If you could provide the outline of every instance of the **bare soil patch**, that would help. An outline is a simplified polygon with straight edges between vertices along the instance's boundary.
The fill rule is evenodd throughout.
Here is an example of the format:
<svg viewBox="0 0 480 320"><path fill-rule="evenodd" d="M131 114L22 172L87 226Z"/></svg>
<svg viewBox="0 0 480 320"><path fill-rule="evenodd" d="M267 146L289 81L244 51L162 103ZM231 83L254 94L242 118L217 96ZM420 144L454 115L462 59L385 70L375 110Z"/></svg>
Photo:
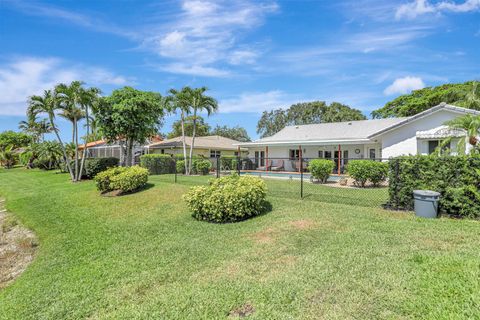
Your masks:
<svg viewBox="0 0 480 320"><path fill-rule="evenodd" d="M297 229L304 230L311 229L315 227L316 226L316 222L312 220L304 219L300 220L290 221L289 223L290 225Z"/></svg>
<svg viewBox="0 0 480 320"><path fill-rule="evenodd" d="M229 316L231 317L238 318L242 318L247 317L255 312L255 308L250 304L244 304L246 305L241 306L230 311Z"/></svg>
<svg viewBox="0 0 480 320"><path fill-rule="evenodd" d="M0 199L0 289L5 287L21 274L32 261L38 244L38 242L33 232L18 224L14 217L7 213L4 208L3 201Z"/></svg>
<svg viewBox="0 0 480 320"><path fill-rule="evenodd" d="M267 244L265 243L270 243L274 242L274 233L276 232L275 229L269 227L263 230L258 232L253 235L253 239L258 243Z"/></svg>

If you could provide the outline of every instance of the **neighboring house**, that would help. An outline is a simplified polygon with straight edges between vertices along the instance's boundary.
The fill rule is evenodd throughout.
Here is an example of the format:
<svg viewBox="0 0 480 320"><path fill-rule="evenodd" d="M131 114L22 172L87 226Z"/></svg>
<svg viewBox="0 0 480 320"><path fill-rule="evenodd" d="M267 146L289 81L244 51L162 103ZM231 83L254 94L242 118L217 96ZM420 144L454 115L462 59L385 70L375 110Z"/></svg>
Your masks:
<svg viewBox="0 0 480 320"><path fill-rule="evenodd" d="M342 167L347 164L348 159L385 159L402 155L427 154L433 153L444 139L452 137L449 150L456 154L459 139L465 139L465 132L449 129L443 124L447 121L466 114L480 115L479 111L462 108L443 103L411 117L381 119L289 126L272 136L248 143L240 143L236 145L249 149L249 157L257 168L271 165L273 159L287 158L293 161L286 161L284 169L288 171L298 171L299 158L305 159L320 158L332 159Z"/></svg>
<svg viewBox="0 0 480 320"><path fill-rule="evenodd" d="M117 141L113 143L109 143L105 140L100 140L88 143L87 144L87 158L100 158L113 157L118 158L122 163L123 154L122 150L121 141ZM145 149L144 145L140 144L135 144L133 149L134 161L137 165L140 161L140 156L145 153ZM162 141L162 137L157 136L150 139L148 143ZM80 145L79 150L83 152L85 145Z"/></svg>
<svg viewBox="0 0 480 320"><path fill-rule="evenodd" d="M247 149L236 146L241 142L220 136L201 136L195 138L193 153L194 156L202 156L206 158L216 158L222 156L238 156L240 151L241 156L247 156ZM183 140L181 136L174 138L152 143L146 146L147 153L172 154L179 154L183 155ZM192 142L192 137L185 137L187 149L187 155L189 155L190 149Z"/></svg>

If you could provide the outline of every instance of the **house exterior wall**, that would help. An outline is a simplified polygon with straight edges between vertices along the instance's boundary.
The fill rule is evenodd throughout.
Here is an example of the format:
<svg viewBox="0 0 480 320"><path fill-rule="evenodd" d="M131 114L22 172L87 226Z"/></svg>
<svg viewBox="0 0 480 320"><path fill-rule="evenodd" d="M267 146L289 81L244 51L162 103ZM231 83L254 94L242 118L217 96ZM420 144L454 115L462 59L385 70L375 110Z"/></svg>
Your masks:
<svg viewBox="0 0 480 320"><path fill-rule="evenodd" d="M384 134L380 137L382 148L382 157L387 158L403 155L428 154L428 139L417 139L416 135L417 131L425 131L441 127L445 122L460 116L458 114L447 110L442 110L398 128L390 132ZM455 151L458 140L452 143L451 149Z"/></svg>
<svg viewBox="0 0 480 320"><path fill-rule="evenodd" d="M381 148L380 144L376 143L364 145L360 144L351 144L341 145L342 159L344 158L344 152L348 150L348 159L360 159L369 157L369 149L375 149L376 158L381 157ZM295 171L295 160L290 160L290 150L294 149L298 149L298 146L291 145L293 146L269 146L268 151L268 158L274 162L274 167L277 160L284 160L284 169L287 171ZM330 159L334 160L335 151L338 151L338 145L321 145L317 146L302 146L302 157L307 160L319 158L319 151L323 151L324 158L326 151L330 151L331 155ZM265 152L265 159L267 156L266 151L266 147L249 147L248 159L249 158L254 161L256 151L261 152L261 151ZM358 153L354 152L358 149Z"/></svg>

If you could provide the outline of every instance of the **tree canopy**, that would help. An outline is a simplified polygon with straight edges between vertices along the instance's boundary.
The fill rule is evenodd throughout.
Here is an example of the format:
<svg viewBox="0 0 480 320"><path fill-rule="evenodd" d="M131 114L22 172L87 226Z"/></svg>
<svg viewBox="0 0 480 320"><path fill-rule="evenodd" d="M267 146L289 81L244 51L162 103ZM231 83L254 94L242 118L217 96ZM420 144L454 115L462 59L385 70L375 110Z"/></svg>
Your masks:
<svg viewBox="0 0 480 320"><path fill-rule="evenodd" d="M29 135L25 133L12 131L5 131L1 133L0 134L0 149L3 149L8 147L12 147L13 150L21 147L25 147L29 145L32 141L32 137Z"/></svg>
<svg viewBox="0 0 480 320"><path fill-rule="evenodd" d="M216 135L231 139L242 142L247 142L251 141L251 140L247 132L244 128L239 126L231 127L225 126L227 125L221 126L217 125L210 133L212 135Z"/></svg>
<svg viewBox="0 0 480 320"><path fill-rule="evenodd" d="M200 116L196 116L196 136L209 136L211 127L205 122L204 118ZM177 137L182 136L182 120L176 120L172 125L172 132L168 133L167 138L169 139ZM185 136L192 136L193 132L193 116L187 116L184 120L184 124Z"/></svg>
<svg viewBox="0 0 480 320"><path fill-rule="evenodd" d="M435 87L429 87L422 89L416 90L409 94L402 95L387 103L381 108L372 112L372 118L405 117L414 115L430 108L444 102L458 106L473 109L480 110L480 86L478 81L469 81L469 82L454 84L447 84Z"/></svg>
<svg viewBox="0 0 480 320"><path fill-rule="evenodd" d="M158 133L158 129L166 112L167 107L165 101L159 93L142 91L129 87L125 87L121 89L114 90L110 96L103 98L93 111L98 124L99 129L105 138L110 141L115 141L120 139L125 142L123 165L131 165L133 161L132 149L135 142L144 143L146 139Z"/></svg>
<svg viewBox="0 0 480 320"><path fill-rule="evenodd" d="M314 102L298 103L293 105L286 109L277 109L269 111L264 111L257 125L257 132L262 138L273 135L288 125L297 125L344 121L363 120L367 118L358 110L337 102L332 102L329 106L323 101L312 101Z"/></svg>

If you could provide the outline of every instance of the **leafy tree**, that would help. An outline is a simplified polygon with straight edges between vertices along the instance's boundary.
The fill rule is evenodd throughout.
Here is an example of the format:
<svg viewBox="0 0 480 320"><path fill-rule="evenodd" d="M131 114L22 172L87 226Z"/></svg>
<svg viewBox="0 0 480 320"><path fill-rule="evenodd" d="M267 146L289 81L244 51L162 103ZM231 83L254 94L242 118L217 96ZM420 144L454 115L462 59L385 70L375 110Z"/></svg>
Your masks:
<svg viewBox="0 0 480 320"><path fill-rule="evenodd" d="M0 133L0 149L4 149L11 146L13 150L18 149L16 148L24 147L28 146L31 142L32 141L32 137L31 136L27 134L22 132L8 131L3 131L5 132Z"/></svg>
<svg viewBox="0 0 480 320"><path fill-rule="evenodd" d="M447 84L435 87L429 87L413 91L412 93L403 95L385 104L385 106L372 112L372 118L404 117L411 116L426 110L443 102L471 109L480 110L480 89L478 81L469 81L469 82L454 84Z"/></svg>
<svg viewBox="0 0 480 320"><path fill-rule="evenodd" d="M129 87L125 87L113 91L109 97L102 98L93 110L98 123L99 128L106 139L112 142L119 140L123 153L122 165L127 165L129 166L133 164L133 147L135 142L144 143L146 139L157 134L159 126L166 112L169 108L166 102L159 93L142 91Z"/></svg>
<svg viewBox="0 0 480 320"><path fill-rule="evenodd" d="M337 102L332 102L329 106L323 101L316 101L311 102L294 104L287 109L278 109L270 111L264 111L257 125L257 132L263 137L270 136L282 130L285 126L292 125L314 124L317 123L362 120L367 118L358 110Z"/></svg>
<svg viewBox="0 0 480 320"><path fill-rule="evenodd" d="M182 121L181 119L174 122L172 126L172 130L167 136L168 140L169 139L185 135L186 136L193 136L193 116L186 116L183 121L183 132L182 129ZM203 117L197 116L196 120L197 124L196 133L197 136L206 136L210 134L210 127L205 121Z"/></svg>
<svg viewBox="0 0 480 320"><path fill-rule="evenodd" d="M242 142L247 142L251 141L251 140L247 132L244 128L239 126L231 127L225 126L227 125L221 126L217 125L211 132L210 134L212 135L216 135Z"/></svg>

